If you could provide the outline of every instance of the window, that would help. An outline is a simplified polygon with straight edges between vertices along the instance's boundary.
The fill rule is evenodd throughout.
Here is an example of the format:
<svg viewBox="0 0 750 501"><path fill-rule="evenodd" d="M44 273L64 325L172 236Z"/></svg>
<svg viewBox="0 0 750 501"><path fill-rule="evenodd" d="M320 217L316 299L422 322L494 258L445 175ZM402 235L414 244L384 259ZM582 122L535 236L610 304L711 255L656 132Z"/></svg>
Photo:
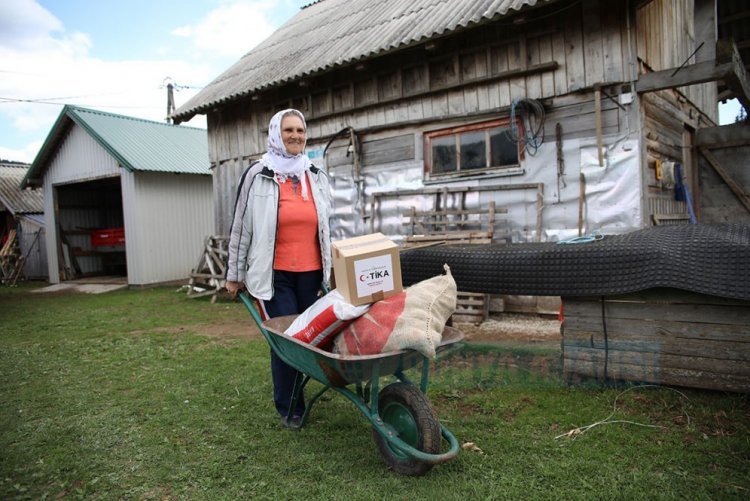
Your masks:
<svg viewBox="0 0 750 501"><path fill-rule="evenodd" d="M504 119L429 132L425 133L425 173L427 177L439 177L462 176L506 170L517 170L522 156L522 145L512 139L509 119ZM523 129L518 118L515 134L522 134Z"/></svg>

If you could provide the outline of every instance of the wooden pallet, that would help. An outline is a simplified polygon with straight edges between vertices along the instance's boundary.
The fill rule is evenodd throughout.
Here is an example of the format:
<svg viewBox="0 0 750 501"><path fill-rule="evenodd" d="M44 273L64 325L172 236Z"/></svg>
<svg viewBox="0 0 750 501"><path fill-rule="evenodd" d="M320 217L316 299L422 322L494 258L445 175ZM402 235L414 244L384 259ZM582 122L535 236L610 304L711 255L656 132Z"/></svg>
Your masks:
<svg viewBox="0 0 750 501"><path fill-rule="evenodd" d="M489 318L490 300L490 295L481 293L466 292L458 291L457 308L453 315L453 320L457 322L463 322L480 324Z"/></svg>
<svg viewBox="0 0 750 501"><path fill-rule="evenodd" d="M205 239L203 250L197 265L191 272L188 287L187 295L192 298L202 297L208 295L212 296L211 302L215 303L218 293L224 289L226 284L226 263L228 255L227 249L229 241L229 237L210 236Z"/></svg>
<svg viewBox="0 0 750 501"><path fill-rule="evenodd" d="M496 209L494 201L489 203L487 209L434 210L426 211L418 211L412 206L408 212L403 214L404 220L402 224L408 228L408 234L404 242L404 247L409 248L429 244L433 245L442 244L487 244L492 243L496 236L495 229L497 223L496 214L507 214L507 209Z"/></svg>
<svg viewBox="0 0 750 501"><path fill-rule="evenodd" d="M410 249L436 245L466 244L479 245L492 243L498 236L496 232L497 214L507 214L507 209L497 209L493 200L485 209L480 208L474 209L418 211L412 206L409 212L404 214L404 225L408 227L410 234L405 237L403 246ZM490 294L458 291L457 310L452 318L456 321L466 321L476 323L481 323L489 318ZM507 238L507 233L503 232L500 236L503 241Z"/></svg>

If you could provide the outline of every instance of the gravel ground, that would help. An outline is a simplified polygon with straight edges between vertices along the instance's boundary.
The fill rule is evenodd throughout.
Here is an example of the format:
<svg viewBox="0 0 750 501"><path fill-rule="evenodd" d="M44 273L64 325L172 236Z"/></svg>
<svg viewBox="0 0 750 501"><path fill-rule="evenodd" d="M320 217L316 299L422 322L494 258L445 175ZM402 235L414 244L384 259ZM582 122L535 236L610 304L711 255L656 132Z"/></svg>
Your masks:
<svg viewBox="0 0 750 501"><path fill-rule="evenodd" d="M556 318L544 317L538 315L505 313L500 315L494 316L479 325L468 323L457 322L453 325L464 333L467 341L486 343L513 343L558 346L561 340L560 323Z"/></svg>

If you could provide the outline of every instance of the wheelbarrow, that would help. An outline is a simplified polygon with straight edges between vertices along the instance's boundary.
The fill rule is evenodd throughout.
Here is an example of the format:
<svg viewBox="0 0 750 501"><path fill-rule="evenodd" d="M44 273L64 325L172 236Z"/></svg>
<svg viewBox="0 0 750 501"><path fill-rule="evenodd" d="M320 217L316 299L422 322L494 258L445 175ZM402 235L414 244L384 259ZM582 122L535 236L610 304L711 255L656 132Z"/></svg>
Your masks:
<svg viewBox="0 0 750 501"><path fill-rule="evenodd" d="M418 476L427 473L434 465L446 462L456 457L460 448L456 437L441 424L426 395L429 375L429 358L413 350L400 350L375 355L345 356L324 351L283 333L297 316L293 315L278 317L263 321L253 299L244 291L239 296L249 311L273 351L286 363L299 371L290 407L293 410L311 378L324 385L322 389L308 400L305 411L299 422L291 427L300 428L305 425L314 404L327 390L334 390L352 402L371 423L375 442L385 462L396 472L403 475ZM446 327L436 353L444 353L465 337L462 332L452 327ZM407 379L403 372L421 363L421 381L418 387ZM379 389L380 377L392 375L399 381ZM447 443L447 450L441 453L443 438ZM291 424L291 416L287 416L287 422Z"/></svg>

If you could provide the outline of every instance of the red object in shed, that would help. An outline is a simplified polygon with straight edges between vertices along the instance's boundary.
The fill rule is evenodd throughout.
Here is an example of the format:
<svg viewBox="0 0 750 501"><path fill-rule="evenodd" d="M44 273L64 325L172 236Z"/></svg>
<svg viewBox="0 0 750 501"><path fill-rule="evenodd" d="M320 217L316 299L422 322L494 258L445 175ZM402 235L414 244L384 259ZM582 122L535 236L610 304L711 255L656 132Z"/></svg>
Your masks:
<svg viewBox="0 0 750 501"><path fill-rule="evenodd" d="M91 239L91 244L93 247L108 246L116 246L125 244L125 239L124 228L113 228L109 229L93 230L90 235Z"/></svg>

